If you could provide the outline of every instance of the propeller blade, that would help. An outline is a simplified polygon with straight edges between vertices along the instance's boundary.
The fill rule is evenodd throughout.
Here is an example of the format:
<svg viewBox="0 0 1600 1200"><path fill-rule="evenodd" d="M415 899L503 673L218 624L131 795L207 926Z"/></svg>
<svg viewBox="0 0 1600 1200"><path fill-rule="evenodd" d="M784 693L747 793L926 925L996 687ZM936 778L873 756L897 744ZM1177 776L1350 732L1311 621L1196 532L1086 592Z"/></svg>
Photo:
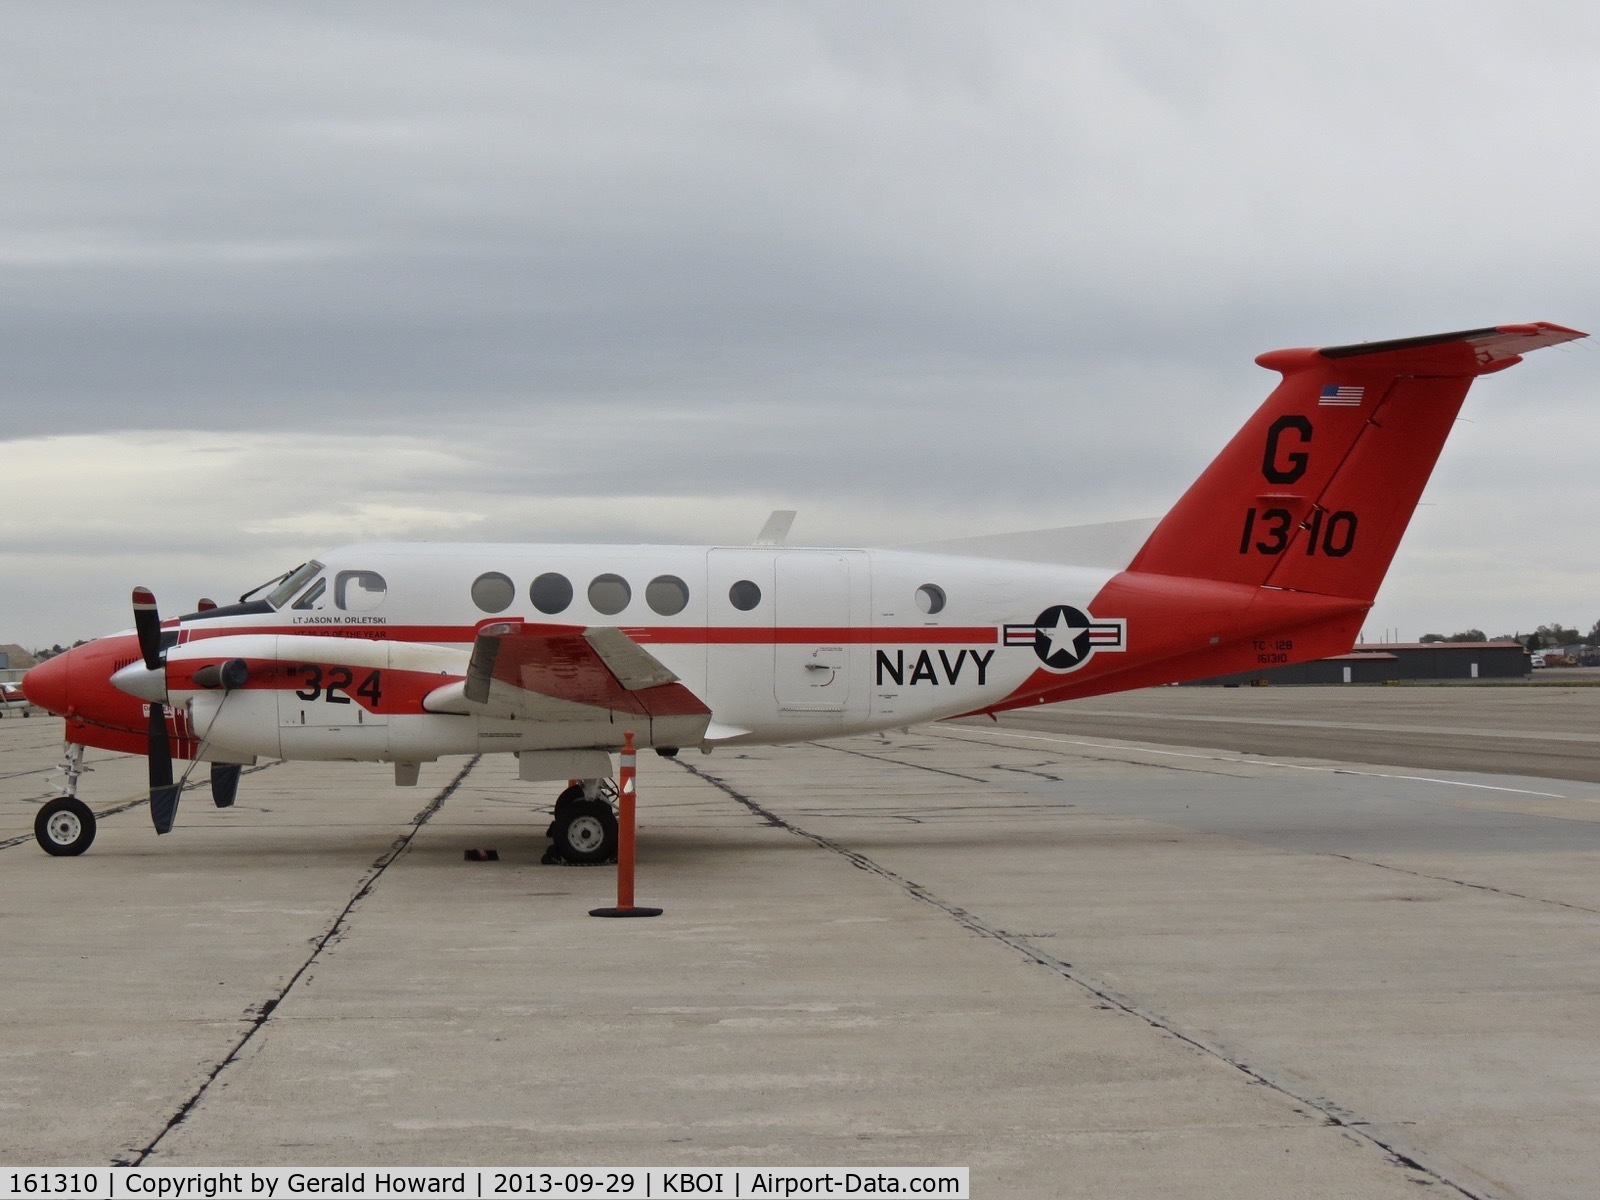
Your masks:
<svg viewBox="0 0 1600 1200"><path fill-rule="evenodd" d="M229 808L235 803L242 767L238 764L228 764L212 763L210 771L210 779L213 798L217 808Z"/></svg>
<svg viewBox="0 0 1600 1200"><path fill-rule="evenodd" d="M158 835L170 832L175 820L181 788L175 785L152 789L150 800L152 820Z"/></svg>
<svg viewBox="0 0 1600 1200"><path fill-rule="evenodd" d="M160 620L154 594L144 587L135 587L132 593L133 616L140 650L145 667L153 672L162 667L160 637Z"/></svg>
<svg viewBox="0 0 1600 1200"><path fill-rule="evenodd" d="M150 806L152 820L158 835L170 832L174 822L181 788L174 785L170 742L167 731L164 706L152 703L149 708L148 740L147 749L149 764Z"/></svg>

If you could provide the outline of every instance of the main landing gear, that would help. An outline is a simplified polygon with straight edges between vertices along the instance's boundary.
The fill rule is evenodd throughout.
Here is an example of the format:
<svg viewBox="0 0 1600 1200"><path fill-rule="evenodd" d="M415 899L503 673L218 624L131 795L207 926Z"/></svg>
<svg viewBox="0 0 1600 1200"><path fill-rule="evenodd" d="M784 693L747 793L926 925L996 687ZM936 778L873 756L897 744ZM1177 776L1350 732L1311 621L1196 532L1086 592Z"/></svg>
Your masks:
<svg viewBox="0 0 1600 1200"><path fill-rule="evenodd" d="M542 860L547 863L564 863L576 865L595 865L613 861L617 857L618 825L613 805L616 795L615 785L610 780L586 780L568 787L556 800L552 822L546 832L553 844Z"/></svg>
<svg viewBox="0 0 1600 1200"><path fill-rule="evenodd" d="M67 743L53 783L60 794L42 806L34 821L34 834L41 848L53 856L75 856L84 853L93 842L96 832L96 818L91 809L76 797L78 781L88 768L82 767L84 748L81 744Z"/></svg>

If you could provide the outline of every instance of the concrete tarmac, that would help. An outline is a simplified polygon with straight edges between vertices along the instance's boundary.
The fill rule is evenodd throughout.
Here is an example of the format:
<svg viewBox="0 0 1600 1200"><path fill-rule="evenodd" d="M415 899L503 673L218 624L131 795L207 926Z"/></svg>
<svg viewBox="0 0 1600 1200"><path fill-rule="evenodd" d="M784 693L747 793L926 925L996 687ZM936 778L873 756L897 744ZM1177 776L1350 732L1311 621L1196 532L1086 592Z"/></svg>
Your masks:
<svg viewBox="0 0 1600 1200"><path fill-rule="evenodd" d="M598 921L586 911L612 900L611 870L540 866L545 797L500 758L425 765L422 787L396 790L378 765L270 764L245 776L236 808L217 811L203 790L186 793L174 834L156 839L141 802L143 760L92 753L81 795L106 815L88 855L52 860L33 844L30 827L57 752L58 723L39 720L0 725L0 1163L20 1165L967 1165L982 1197L1383 1197L1388 1196L1589 1197L1600 1179L1600 786L1545 778L1382 767L1119 740L1040 728L951 725L818 745L642 760L639 900L666 908L655 920ZM1509 701L1412 720L1412 725L1517 731ZM1164 689L1117 698L1134 712L1170 702ZM1325 695L1313 719L1360 723ZM473 847L497 848L499 863L463 862Z"/></svg>
<svg viewBox="0 0 1600 1200"><path fill-rule="evenodd" d="M1006 727L1271 754L1289 754L1377 764L1520 774L1600 783L1600 685L1566 686L1540 679L1539 683L1377 687L1155 688L1003 714L999 722ZM1593 677L1590 669L1561 669L1560 677ZM987 718L967 723L989 727Z"/></svg>

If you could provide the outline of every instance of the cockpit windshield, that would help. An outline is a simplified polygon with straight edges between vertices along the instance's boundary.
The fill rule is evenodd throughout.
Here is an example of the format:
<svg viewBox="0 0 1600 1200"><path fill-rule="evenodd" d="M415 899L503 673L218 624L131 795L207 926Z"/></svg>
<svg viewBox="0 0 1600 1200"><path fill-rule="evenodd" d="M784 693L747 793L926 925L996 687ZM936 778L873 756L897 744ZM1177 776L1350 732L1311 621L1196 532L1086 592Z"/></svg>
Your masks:
<svg viewBox="0 0 1600 1200"><path fill-rule="evenodd" d="M282 582L278 584L266 598L267 602L275 609L279 609L323 569L323 564L314 560L301 565L282 578Z"/></svg>

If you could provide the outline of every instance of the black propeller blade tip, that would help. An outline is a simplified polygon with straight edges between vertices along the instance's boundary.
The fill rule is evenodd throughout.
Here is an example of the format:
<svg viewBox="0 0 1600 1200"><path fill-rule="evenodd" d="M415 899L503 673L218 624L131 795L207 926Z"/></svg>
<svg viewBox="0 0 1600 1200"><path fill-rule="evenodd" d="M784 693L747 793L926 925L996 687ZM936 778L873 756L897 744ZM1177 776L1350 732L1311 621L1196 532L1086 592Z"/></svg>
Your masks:
<svg viewBox="0 0 1600 1200"><path fill-rule="evenodd" d="M152 789L150 797L150 808L153 824L158 835L169 833L174 824L181 788L178 784Z"/></svg>
<svg viewBox="0 0 1600 1200"><path fill-rule="evenodd" d="M237 764L227 764L213 763L210 772L210 782L215 805L219 808L231 807L235 803L242 767Z"/></svg>

